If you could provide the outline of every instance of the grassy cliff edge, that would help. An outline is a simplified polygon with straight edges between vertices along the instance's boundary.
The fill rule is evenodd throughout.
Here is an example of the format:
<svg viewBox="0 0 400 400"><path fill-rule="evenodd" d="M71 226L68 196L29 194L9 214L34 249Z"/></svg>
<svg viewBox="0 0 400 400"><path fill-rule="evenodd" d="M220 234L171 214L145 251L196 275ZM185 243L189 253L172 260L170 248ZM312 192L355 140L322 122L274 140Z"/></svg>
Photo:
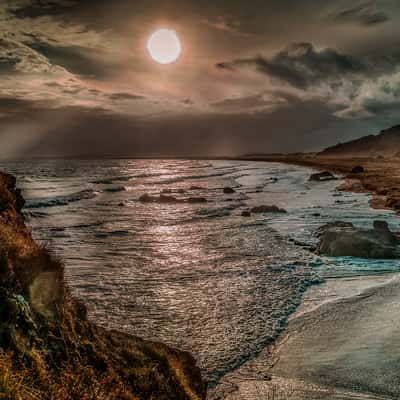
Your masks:
<svg viewBox="0 0 400 400"><path fill-rule="evenodd" d="M63 263L45 247L34 241L21 213L25 201L16 186L16 179L11 175L0 173L0 399L55 399L59 400L74 399L133 399L138 400L147 399L202 400L206 398L206 386L202 380L200 371L191 355L159 343L148 342L124 333L103 329L88 319L85 305L73 297L64 280Z"/></svg>

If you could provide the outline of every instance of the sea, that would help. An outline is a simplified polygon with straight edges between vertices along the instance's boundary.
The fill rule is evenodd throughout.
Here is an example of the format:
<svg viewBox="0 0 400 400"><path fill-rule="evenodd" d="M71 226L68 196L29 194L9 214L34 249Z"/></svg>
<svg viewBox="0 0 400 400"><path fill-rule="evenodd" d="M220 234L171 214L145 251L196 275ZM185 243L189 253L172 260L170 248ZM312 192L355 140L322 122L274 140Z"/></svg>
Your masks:
<svg viewBox="0 0 400 400"><path fill-rule="evenodd" d="M399 220L392 211L371 209L368 195L343 192L337 189L343 181L309 182L312 169L293 165L252 161L210 160L59 160L30 160L1 162L0 169L16 175L26 201L24 214L35 239L49 245L65 262L67 280L74 294L88 305L90 319L105 327L122 330L145 339L162 342L188 351L194 355L210 387L215 386L222 377L255 357L285 331L290 315L295 312L308 288L333 277L344 276L377 275L400 271L400 260L372 260L320 257L311 251L318 241L314 233L322 224L337 220L351 222L360 227L370 228L374 220L385 220L393 230L399 230ZM243 217L242 212L261 205L274 205L287 213L261 213ZM170 201L141 202L140 197L145 194L152 196L170 196ZM225 193L223 188L231 188L233 193ZM204 198L203 202L197 202L194 198Z"/></svg>

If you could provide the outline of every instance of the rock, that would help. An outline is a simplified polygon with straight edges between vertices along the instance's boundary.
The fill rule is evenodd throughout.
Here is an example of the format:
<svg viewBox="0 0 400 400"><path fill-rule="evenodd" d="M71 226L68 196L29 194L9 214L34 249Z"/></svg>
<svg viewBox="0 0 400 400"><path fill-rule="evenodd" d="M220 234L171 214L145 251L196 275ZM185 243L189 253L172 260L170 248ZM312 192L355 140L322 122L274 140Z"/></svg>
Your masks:
<svg viewBox="0 0 400 400"><path fill-rule="evenodd" d="M181 188L176 191L181 194L185 193L185 190Z"/></svg>
<svg viewBox="0 0 400 400"><path fill-rule="evenodd" d="M357 166L356 166L351 170L351 174L352 173L356 174L365 172L364 167L359 165Z"/></svg>
<svg viewBox="0 0 400 400"><path fill-rule="evenodd" d="M344 256L348 256L366 258L397 258L400 254L400 242L396 235L389 230L386 222L382 221L375 221L373 229L367 230L356 228L353 224L344 222L336 222L325 225L318 229L316 233L320 240L316 253L335 257Z"/></svg>
<svg viewBox="0 0 400 400"><path fill-rule="evenodd" d="M159 202L164 203L179 203L184 201L173 196L170 196L162 194L159 197Z"/></svg>
<svg viewBox="0 0 400 400"><path fill-rule="evenodd" d="M319 217L322 215L319 213L312 213L311 216L315 217Z"/></svg>
<svg viewBox="0 0 400 400"><path fill-rule="evenodd" d="M192 191L197 190L203 190L203 188L199 186L193 185L188 189L190 190L194 190Z"/></svg>
<svg viewBox="0 0 400 400"><path fill-rule="evenodd" d="M207 199L203 197L189 197L187 200L188 203L193 203L191 204L198 203L206 203L207 201Z"/></svg>
<svg viewBox="0 0 400 400"><path fill-rule="evenodd" d="M252 208L251 211L251 213L286 213L287 211L278 207L274 205L260 205L262 206L257 206Z"/></svg>
<svg viewBox="0 0 400 400"><path fill-rule="evenodd" d="M152 202L167 203L182 203L183 201L184 200L178 199L176 197L163 194L160 194L160 196L154 196L147 194L145 194L139 197L140 202L148 203Z"/></svg>
<svg viewBox="0 0 400 400"><path fill-rule="evenodd" d="M251 217L251 211L249 210L245 210L240 214L244 217Z"/></svg>
<svg viewBox="0 0 400 400"><path fill-rule="evenodd" d="M161 193L166 194L171 194L172 192L172 190L170 189L163 189Z"/></svg>
<svg viewBox="0 0 400 400"><path fill-rule="evenodd" d="M335 180L337 179L333 174L328 171L323 171L325 172L316 173L312 174L309 179L311 181L318 181L316 182L324 181Z"/></svg>
<svg viewBox="0 0 400 400"><path fill-rule="evenodd" d="M235 190L233 188L229 187L225 187L223 190L224 193L227 194L231 194L235 193Z"/></svg>
<svg viewBox="0 0 400 400"><path fill-rule="evenodd" d="M142 202L155 202L157 201L157 197L156 196L152 196L146 193L139 197L139 201Z"/></svg>

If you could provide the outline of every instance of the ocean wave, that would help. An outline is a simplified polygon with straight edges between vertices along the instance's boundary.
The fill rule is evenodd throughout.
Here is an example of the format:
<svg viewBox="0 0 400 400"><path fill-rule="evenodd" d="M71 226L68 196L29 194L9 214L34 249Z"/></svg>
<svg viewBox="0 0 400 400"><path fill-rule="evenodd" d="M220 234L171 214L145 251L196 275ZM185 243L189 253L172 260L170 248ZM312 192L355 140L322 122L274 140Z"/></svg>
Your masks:
<svg viewBox="0 0 400 400"><path fill-rule="evenodd" d="M90 189L85 190L67 195L36 199L28 200L25 206L26 209L30 209L43 208L58 206L64 206L69 204L75 202L87 199L91 199L97 196L98 192Z"/></svg>

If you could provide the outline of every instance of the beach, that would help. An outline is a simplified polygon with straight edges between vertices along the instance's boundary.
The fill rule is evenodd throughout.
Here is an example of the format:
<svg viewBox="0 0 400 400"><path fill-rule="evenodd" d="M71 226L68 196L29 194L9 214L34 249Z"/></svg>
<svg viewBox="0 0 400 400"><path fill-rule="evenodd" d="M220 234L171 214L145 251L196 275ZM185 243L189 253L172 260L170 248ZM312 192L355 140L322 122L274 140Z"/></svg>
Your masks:
<svg viewBox="0 0 400 400"><path fill-rule="evenodd" d="M399 337L400 327L398 316L400 309L400 274L374 274L367 276L348 276L335 273L328 276L325 282L308 290L302 300L302 304L290 319L288 328L275 345L268 348L256 359L231 376L226 378L212 397L236 400L249 398L260 399L393 399L400 397L399 364L400 344ZM381 161L361 159L329 159L318 157L287 157L288 162L303 165L309 165L320 170L327 170L343 176L346 181L338 186L342 190L371 193L370 205L377 209L388 208L387 199L397 197L399 193L398 160ZM363 165L366 173L355 174L350 171L357 165Z"/></svg>

